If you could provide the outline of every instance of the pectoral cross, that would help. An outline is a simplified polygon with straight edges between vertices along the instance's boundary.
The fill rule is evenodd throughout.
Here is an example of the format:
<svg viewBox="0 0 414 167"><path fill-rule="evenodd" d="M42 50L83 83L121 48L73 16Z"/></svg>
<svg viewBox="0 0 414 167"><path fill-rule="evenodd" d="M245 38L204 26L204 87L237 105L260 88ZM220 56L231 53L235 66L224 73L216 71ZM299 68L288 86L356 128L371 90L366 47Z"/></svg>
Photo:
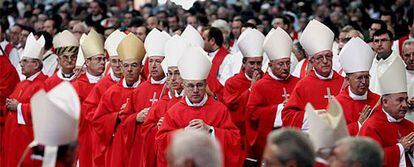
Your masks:
<svg viewBox="0 0 414 167"><path fill-rule="evenodd" d="M330 88L328 86L327 91L327 95L324 96L324 98L328 98L326 99L331 100L333 97L331 94Z"/></svg>
<svg viewBox="0 0 414 167"><path fill-rule="evenodd" d="M282 97L286 98L284 99L287 100L289 98L290 94L288 94L286 88L283 88L283 93Z"/></svg>
<svg viewBox="0 0 414 167"><path fill-rule="evenodd" d="M154 92L153 97L154 98L150 99L151 105L152 107L154 103L158 101L158 99L156 99L156 94L158 93Z"/></svg>

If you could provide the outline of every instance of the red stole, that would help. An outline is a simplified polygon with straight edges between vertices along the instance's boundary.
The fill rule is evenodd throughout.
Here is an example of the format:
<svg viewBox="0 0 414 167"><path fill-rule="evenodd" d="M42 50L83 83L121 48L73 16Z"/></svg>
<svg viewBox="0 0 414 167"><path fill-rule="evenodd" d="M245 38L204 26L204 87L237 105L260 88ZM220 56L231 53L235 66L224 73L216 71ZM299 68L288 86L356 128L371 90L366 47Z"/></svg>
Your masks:
<svg viewBox="0 0 414 167"><path fill-rule="evenodd" d="M216 95L219 101L223 101L223 86L219 81L217 78L220 67L224 59L229 53L224 47L220 47L218 51L214 57L212 61L212 66L210 70L209 74L207 78L207 82L208 86L212 92Z"/></svg>

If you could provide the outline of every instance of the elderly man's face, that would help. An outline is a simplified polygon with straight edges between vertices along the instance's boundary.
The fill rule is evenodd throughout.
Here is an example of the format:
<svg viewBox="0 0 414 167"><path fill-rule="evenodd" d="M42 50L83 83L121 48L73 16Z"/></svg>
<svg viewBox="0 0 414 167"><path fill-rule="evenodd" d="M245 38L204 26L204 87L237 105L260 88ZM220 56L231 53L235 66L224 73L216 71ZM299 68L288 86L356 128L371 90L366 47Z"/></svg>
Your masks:
<svg viewBox="0 0 414 167"><path fill-rule="evenodd" d="M406 69L409 70L414 70L414 42L410 42L412 43L407 44L403 49L402 57L406 65Z"/></svg>
<svg viewBox="0 0 414 167"><path fill-rule="evenodd" d="M118 56L114 56L109 58L111 64L111 68L115 76L119 78L122 76L122 71L121 67L122 63L119 57Z"/></svg>
<svg viewBox="0 0 414 167"><path fill-rule="evenodd" d="M83 23L80 23L76 24L73 28L71 32L73 33L73 34L78 40L79 41L82 35L82 34L86 32L86 30L84 26L84 25L81 24Z"/></svg>
<svg viewBox="0 0 414 167"><path fill-rule="evenodd" d="M187 98L193 103L200 103L206 93L206 90L207 84L205 80L185 80L184 83L184 93Z"/></svg>
<svg viewBox="0 0 414 167"><path fill-rule="evenodd" d="M232 28L232 33L236 39L240 36L241 32L242 22L240 21L233 21L231 26Z"/></svg>
<svg viewBox="0 0 414 167"><path fill-rule="evenodd" d="M272 71L273 74L277 77L283 79L287 79L290 75L290 58L280 58L282 59L273 60L269 62L269 66Z"/></svg>
<svg viewBox="0 0 414 167"><path fill-rule="evenodd" d="M26 30L22 30L20 38L20 43L22 47L24 47L28 36L30 33L30 32Z"/></svg>
<svg viewBox="0 0 414 167"><path fill-rule="evenodd" d="M363 95L368 91L370 76L368 71L363 71L365 72L354 72L356 73L349 74L346 76L346 80L348 81L350 88L352 92L353 93L357 95Z"/></svg>
<svg viewBox="0 0 414 167"><path fill-rule="evenodd" d="M122 62L123 64L124 77L126 82L128 85L132 85L136 82L138 81L141 72L142 66L140 61L131 59L130 60L126 60Z"/></svg>
<svg viewBox="0 0 414 167"><path fill-rule="evenodd" d="M386 95L386 97L383 96L382 103L383 108L389 115L398 120L404 118L407 111L408 107L407 101L408 97L406 92L402 92L404 93L397 93Z"/></svg>
<svg viewBox="0 0 414 167"><path fill-rule="evenodd" d="M183 80L181 77L180 73L178 69L178 67L169 67L168 70L168 76L169 80L170 88L174 90L180 91L184 88L182 88Z"/></svg>
<svg viewBox="0 0 414 167"><path fill-rule="evenodd" d="M326 77L331 73L332 67L332 57L333 59L332 51L328 50L327 50L315 54L315 55L310 58L310 62L311 62L314 69L319 75Z"/></svg>
<svg viewBox="0 0 414 167"><path fill-rule="evenodd" d="M13 26L10 30L9 34L10 36L10 42L14 43L12 44L15 45L19 44L20 38L20 37L22 30L19 26Z"/></svg>
<svg viewBox="0 0 414 167"><path fill-rule="evenodd" d="M349 41L349 38L347 38L347 32L340 32L338 39L339 40L338 43L338 51L342 51L341 50L345 44Z"/></svg>
<svg viewBox="0 0 414 167"><path fill-rule="evenodd" d="M26 76L27 77L31 76L42 69L40 69L41 64L40 60L38 60L36 59L23 57L21 61L20 60L20 65L22 68L22 74Z"/></svg>
<svg viewBox="0 0 414 167"><path fill-rule="evenodd" d="M148 58L149 60L149 67L150 75L154 80L158 81L164 78L165 76L164 72L162 68L161 63L163 61L164 57L162 56L152 56Z"/></svg>
<svg viewBox="0 0 414 167"><path fill-rule="evenodd" d="M100 55L96 55L90 58L86 59L85 64L86 62L88 72L92 74L93 75L97 76L102 75L103 71L104 73L105 67L106 57L102 54L98 54Z"/></svg>
<svg viewBox="0 0 414 167"><path fill-rule="evenodd" d="M58 60L61 67L62 67L63 71L73 71L73 70L76 66L77 54L75 53L63 53L63 54L58 56Z"/></svg>

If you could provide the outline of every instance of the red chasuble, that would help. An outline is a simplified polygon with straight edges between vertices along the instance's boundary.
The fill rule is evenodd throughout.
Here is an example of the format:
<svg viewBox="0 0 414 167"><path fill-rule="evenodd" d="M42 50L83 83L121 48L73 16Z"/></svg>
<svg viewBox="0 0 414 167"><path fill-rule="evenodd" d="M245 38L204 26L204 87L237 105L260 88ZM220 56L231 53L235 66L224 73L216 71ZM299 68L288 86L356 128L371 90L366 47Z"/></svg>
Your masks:
<svg viewBox="0 0 414 167"><path fill-rule="evenodd" d="M143 146L143 151L142 155L144 156L142 162L142 166L149 167L155 167L157 159L156 155L157 151L157 146L155 142L155 137L157 133L159 128L157 125L158 121L164 116L168 109L172 107L175 104L182 98L180 97L176 97L174 96L170 98L168 95L164 95L157 103L156 102L152 108L151 108L145 121L142 125L142 130L141 130L143 137L143 141L145 141L145 144Z"/></svg>
<svg viewBox="0 0 414 167"><path fill-rule="evenodd" d="M92 151L92 158L94 166L102 166L104 162L103 156L99 157L96 156L101 152L97 149L98 145L98 139L96 133L92 127L92 118L95 113L95 111L98 106L100 101L101 101L101 97L111 86L116 84L116 80L115 82L109 74L108 74L100 80L99 81L93 88L85 100L82 104L82 108L85 113L85 126L88 126L88 130L90 135L91 145L90 144Z"/></svg>
<svg viewBox="0 0 414 167"><path fill-rule="evenodd" d="M252 82L247 78L245 73L242 70L240 73L232 77L227 80L224 89L224 104L228 107L233 123L237 126L240 131L241 139L241 144L245 154L250 152L247 141L246 136L246 127L245 122L246 116L245 112L246 112L247 101L250 93L249 89Z"/></svg>
<svg viewBox="0 0 414 167"><path fill-rule="evenodd" d="M143 155L141 154L144 141L143 140L141 129L142 127L142 123L137 123L136 120L137 115L142 109L153 106L155 102L157 102L160 96L162 90L165 84L151 84L151 80L147 80L141 84L135 89L131 95L126 107L124 111L120 113L121 122L123 122L123 130L126 143L126 148L129 158L127 158L127 166L136 166L141 165L137 162L142 162Z"/></svg>
<svg viewBox="0 0 414 167"><path fill-rule="evenodd" d="M309 75L299 81L293 91L286 105L282 111L282 119L284 127L293 127L302 128L304 117L304 112L306 104L309 102L312 104L315 109L325 109L328 103L329 93L332 97L340 93L343 84L344 78L335 72L333 72L332 79L322 80L317 77L314 71L311 71Z"/></svg>
<svg viewBox="0 0 414 167"><path fill-rule="evenodd" d="M14 99L15 99L21 103L21 108L23 120L20 125L18 122L18 115L17 111L13 111L5 110L6 106L3 106L7 116L6 116L4 136L6 136L4 139L4 156L5 166L17 166L17 164L22 155L23 152L30 142L32 142L34 138L33 135L32 123L31 116L30 99L38 90L43 89L44 84L43 83L47 77L41 72L33 81L27 80L22 81L16 85L16 87L12 94L8 97Z"/></svg>
<svg viewBox="0 0 414 167"><path fill-rule="evenodd" d="M0 166L4 166L3 161L4 163L4 158L3 160L4 154L4 135L3 135L6 116L5 110L1 107L5 105L6 99L12 93L16 86L20 81L19 76L16 70L7 57L3 55L4 56L0 56Z"/></svg>
<svg viewBox="0 0 414 167"><path fill-rule="evenodd" d="M356 136L358 133L359 129L358 125L358 121L360 114L363 110L366 105L371 106L369 107L373 108L380 98L380 96L368 90L367 99L365 100L356 100L352 99L349 95L349 87L346 87L338 96L337 94L336 98L341 105L343 109L343 111L347 124L348 130L351 136Z"/></svg>
<svg viewBox="0 0 414 167"><path fill-rule="evenodd" d="M92 152L91 133L91 129L90 124L86 119L87 114L87 110L85 109L84 105L82 105L81 108L81 112L79 126L79 137L78 154L79 166L92 166ZM81 104L83 103L89 94L96 84L94 83L90 83L86 75L86 73L80 75L76 81L74 81L73 85L80 99Z"/></svg>
<svg viewBox="0 0 414 167"><path fill-rule="evenodd" d="M378 142L382 147L384 151L384 161L383 166L388 167L395 167L399 166L400 156L400 151L397 145L399 139L405 136L414 131L414 124L410 121L404 119L400 122L392 122L388 121L387 117L381 106L378 106L373 112L371 116L363 125L360 130L359 135L362 136L366 136L371 138ZM405 160L409 162L409 158L406 158Z"/></svg>
<svg viewBox="0 0 414 167"><path fill-rule="evenodd" d="M100 164L95 163L95 165L100 166L125 166L124 158L126 155L124 151L124 143L120 131L119 124L121 123L118 115L123 105L126 103L127 99L132 93L134 89L133 87L129 88L123 86L122 81L112 86L103 94L99 105L96 110L92 121L93 125L93 129L96 134L96 145L94 157L96 163L98 159Z"/></svg>
<svg viewBox="0 0 414 167"><path fill-rule="evenodd" d="M217 97L219 101L223 101L223 86L219 81L217 78L219 74L220 65L221 65L224 59L229 53L224 47L220 47L218 51L214 57L212 61L212 66L210 70L209 74L207 78L207 84L210 89Z"/></svg>
<svg viewBox="0 0 414 167"><path fill-rule="evenodd" d="M289 95L293 90L299 79L295 77L290 76L288 80L277 80L273 78L267 73L264 77L253 85L247 105L248 109L248 114L249 122L247 123L249 144L253 147L253 158L261 159L265 144L266 144L267 136L273 129L276 115L277 107L280 104L285 100L285 96L289 96ZM284 88L286 92L286 95L284 95Z"/></svg>
<svg viewBox="0 0 414 167"><path fill-rule="evenodd" d="M60 83L64 80L57 75L59 71L58 71L54 73L50 78L46 79L44 88L45 88L46 91L50 91L52 89L56 86L60 84ZM73 83L76 79L77 78L72 78L74 79L68 81Z"/></svg>
<svg viewBox="0 0 414 167"><path fill-rule="evenodd" d="M216 138L220 143L225 167L234 167L241 166L241 151L239 130L237 128L231 120L230 114L226 106L220 102L214 100L213 98L209 97L204 105L200 107L191 107L187 105L184 98L182 99L168 110L156 137L158 148L157 167L167 166L165 154L169 143L171 142L173 133L177 130L185 128L192 119L202 119L207 124L214 127L214 134Z"/></svg>

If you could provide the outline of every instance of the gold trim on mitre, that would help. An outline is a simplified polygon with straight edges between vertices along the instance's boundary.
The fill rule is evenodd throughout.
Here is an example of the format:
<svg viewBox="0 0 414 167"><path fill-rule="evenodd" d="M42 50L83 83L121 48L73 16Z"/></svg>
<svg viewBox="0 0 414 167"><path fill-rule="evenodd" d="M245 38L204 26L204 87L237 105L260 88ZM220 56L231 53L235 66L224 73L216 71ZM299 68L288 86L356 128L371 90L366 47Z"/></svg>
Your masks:
<svg viewBox="0 0 414 167"><path fill-rule="evenodd" d="M141 63L146 53L144 46L144 43L137 37L133 33L129 33L127 36L122 39L117 48L117 51L120 58L123 61L130 59L134 59L139 61Z"/></svg>
<svg viewBox="0 0 414 167"><path fill-rule="evenodd" d="M91 29L87 36L85 38L83 42L81 42L81 46L85 60L92 57L96 55L100 55L100 54L104 55L105 54L104 47L104 43L102 38L95 30Z"/></svg>
<svg viewBox="0 0 414 167"><path fill-rule="evenodd" d="M59 33L54 37L53 41L53 45L55 49L56 53L56 54L60 55L64 53L76 54L78 50L79 44L79 42L73 34L69 31L67 30L62 31L64 32Z"/></svg>

